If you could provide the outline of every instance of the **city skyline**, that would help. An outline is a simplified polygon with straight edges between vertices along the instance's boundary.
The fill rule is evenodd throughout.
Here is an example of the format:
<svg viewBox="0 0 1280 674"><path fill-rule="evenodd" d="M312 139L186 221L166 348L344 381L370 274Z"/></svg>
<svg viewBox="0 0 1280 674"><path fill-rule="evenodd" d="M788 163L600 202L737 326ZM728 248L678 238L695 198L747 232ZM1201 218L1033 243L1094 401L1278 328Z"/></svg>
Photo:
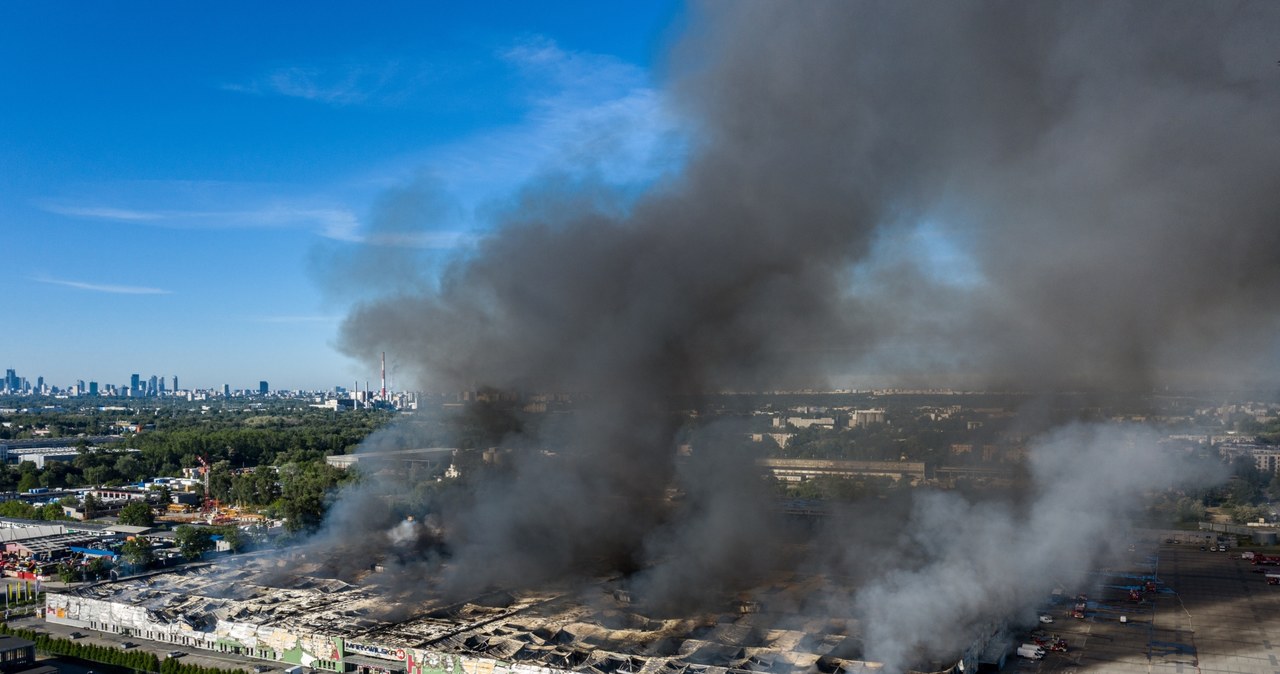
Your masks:
<svg viewBox="0 0 1280 674"><path fill-rule="evenodd" d="M653 75L672 22L682 10L675 3L630 3L603 6L507 4L482 10L395 3L357 13L231 3L206 14L200 8L78 4L76 11L33 4L0 9L0 55L19 66L0 74L10 104L0 114L0 223L9 268L0 284L0 310L15 320L0 342L4 365L63 386L81 379L119 384L135 371L179 373L194 387L254 387L263 377L283 388L320 390L372 378L370 365L342 356L334 346L339 325L353 303L390 286L423 282L445 260L473 245L528 184L556 175L573 179L587 175L617 184L652 180L678 153L665 150L671 122L662 110ZM362 246L404 249L418 259L414 269L361 270L355 250ZM407 229L387 233L373 223L404 207L424 207ZM614 136L608 149L596 147L606 135Z"/></svg>
<svg viewBox="0 0 1280 674"><path fill-rule="evenodd" d="M122 377L96 379L80 376L64 382L51 379L33 370L28 374L19 367L4 368L4 377L0 379L0 394L46 395L51 394L63 394L111 397L161 397L181 391L226 391L264 395L279 391L313 391L317 392L379 390L383 386L379 378L335 383L328 386L316 388L271 386L271 379L259 379L243 384L226 382L201 385L179 386L179 382L187 382L176 374L167 375L131 373ZM396 390L395 381L390 378L385 384L388 392Z"/></svg>

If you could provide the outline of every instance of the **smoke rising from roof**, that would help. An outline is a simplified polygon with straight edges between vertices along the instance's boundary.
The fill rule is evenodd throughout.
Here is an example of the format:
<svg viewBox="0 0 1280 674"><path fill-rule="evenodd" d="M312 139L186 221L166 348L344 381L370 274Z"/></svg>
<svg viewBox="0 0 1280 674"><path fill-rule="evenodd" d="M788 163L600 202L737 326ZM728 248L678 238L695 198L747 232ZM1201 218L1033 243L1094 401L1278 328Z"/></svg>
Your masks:
<svg viewBox="0 0 1280 674"><path fill-rule="evenodd" d="M1162 384L1248 384L1275 372L1280 275L1280 137L1276 31L1280 6L1268 3L725 3L704 4L671 58L670 102L690 127L690 154L681 172L633 200L612 198L606 188L547 183L522 194L524 206L431 282L358 305L342 328L343 350L372 363L380 351L395 352L423 388L578 392L592 399L557 435L555 460L515 461L511 479L481 490L449 516L447 586L470 589L643 567L654 594L672 601L696 588L739 586L779 559L753 561L770 518L739 480L717 481L740 457L677 468L673 450L680 426L659 405L667 394L793 387L860 372L907 381L927 376L1040 390L1080 386L1143 391ZM987 541L1042 526L1079 525L1091 536L1108 516L1091 512L1083 522L1059 522L1063 480L1050 478L1025 515L933 496L919 502L910 521L922 534L950 529ZM869 621L912 634L895 612L920 577L891 573L853 602ZM985 578L988 571L1017 572L999 560L955 558L968 541L942 536L947 552L913 574ZM1064 434L1051 440L1052 475L1066 475L1116 440L1099 430L1067 448ZM958 597L952 618L1015 609L1028 593L975 581L991 600ZM920 643L875 629L868 650L892 663ZM662 501L673 479L704 487L687 508L673 513ZM1158 473L1116 470L1120 494L1157 484ZM420 224L401 209L383 209L383 230L401 232ZM1088 567L1065 550L1062 575ZM1056 561L1064 550L1034 550Z"/></svg>
<svg viewBox="0 0 1280 674"><path fill-rule="evenodd" d="M1143 428L1108 425L1070 425L1051 432L1038 441L1030 455L1032 496L1026 504L1000 500L975 503L952 492L926 492L914 499L908 516L900 523L893 555L875 560L866 559L861 548L844 548L835 569L857 568L866 581L849 603L863 626L868 656L895 671L926 658L952 655L963 650L984 622L1014 617L1035 625L1034 606L1043 603L1055 588L1088 588L1086 574L1095 564L1119 552L1118 545L1125 541L1116 525L1139 508L1147 491L1177 483L1207 485L1224 478L1223 471L1188 462L1186 458L1160 449L1156 433Z"/></svg>

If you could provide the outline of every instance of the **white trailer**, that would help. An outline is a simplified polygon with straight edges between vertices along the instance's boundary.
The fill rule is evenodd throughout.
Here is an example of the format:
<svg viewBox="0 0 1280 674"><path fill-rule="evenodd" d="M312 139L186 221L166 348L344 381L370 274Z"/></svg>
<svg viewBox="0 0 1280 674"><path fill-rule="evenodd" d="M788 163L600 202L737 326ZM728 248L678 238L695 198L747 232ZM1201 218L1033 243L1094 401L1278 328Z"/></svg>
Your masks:
<svg viewBox="0 0 1280 674"><path fill-rule="evenodd" d="M1017 647L1016 655L1025 658L1038 660L1044 658L1044 651L1038 647L1025 645Z"/></svg>

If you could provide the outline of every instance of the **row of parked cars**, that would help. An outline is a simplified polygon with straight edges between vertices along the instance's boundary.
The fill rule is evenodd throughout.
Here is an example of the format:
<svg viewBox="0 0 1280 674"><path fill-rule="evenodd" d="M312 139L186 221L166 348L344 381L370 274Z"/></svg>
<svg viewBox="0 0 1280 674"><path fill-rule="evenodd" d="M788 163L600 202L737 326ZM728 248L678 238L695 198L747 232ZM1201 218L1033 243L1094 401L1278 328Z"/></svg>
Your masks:
<svg viewBox="0 0 1280 674"><path fill-rule="evenodd" d="M183 651L171 651L167 653L167 658L179 658L188 654ZM74 631L68 635L70 639L75 640L86 637L87 635L78 631ZM135 643L130 641L125 641L121 643L121 649L130 649L139 646Z"/></svg>

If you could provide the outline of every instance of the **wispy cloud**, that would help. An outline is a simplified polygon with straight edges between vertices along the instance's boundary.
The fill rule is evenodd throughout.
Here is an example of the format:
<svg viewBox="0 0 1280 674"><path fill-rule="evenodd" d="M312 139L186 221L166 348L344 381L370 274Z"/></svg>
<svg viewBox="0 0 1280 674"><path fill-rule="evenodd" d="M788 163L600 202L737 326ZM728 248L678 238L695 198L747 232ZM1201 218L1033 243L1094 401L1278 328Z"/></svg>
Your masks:
<svg viewBox="0 0 1280 674"><path fill-rule="evenodd" d="M338 315L276 315L274 316L261 316L249 317L246 319L252 322L274 324L326 323L336 323L342 320L343 317Z"/></svg>
<svg viewBox="0 0 1280 674"><path fill-rule="evenodd" d="M651 83L647 70L608 55L566 50L549 38L530 35L496 52L494 56L517 72L523 81L526 113L522 122L502 128L493 129L409 158L412 163L404 172L426 165L443 178L448 188L464 203L473 206L492 198L503 198L531 179L548 172L567 175L589 174L617 184L646 184L681 167L687 146L680 119L673 113L663 93Z"/></svg>
<svg viewBox="0 0 1280 674"><path fill-rule="evenodd" d="M222 85L223 90L256 95L275 95L340 106L362 104L372 102L388 103L401 99L411 90L415 77L406 74L397 61L376 64L358 63L346 63L322 66L287 66L274 69L241 83L229 83Z"/></svg>
<svg viewBox="0 0 1280 674"><path fill-rule="evenodd" d="M74 206L58 204L48 204L43 207L48 212L75 217L96 218L126 221L150 221L163 219L164 215L159 213L98 206Z"/></svg>
<svg viewBox="0 0 1280 674"><path fill-rule="evenodd" d="M412 232L369 232L359 218L348 209L337 207L323 207L278 203L241 210L211 210L159 209L150 211L103 206L81 206L50 202L41 206L45 211L73 217L142 224L153 226L184 229L308 228L318 235L332 240L378 246L429 249L449 249L473 245L475 236L460 230L443 230Z"/></svg>
<svg viewBox="0 0 1280 674"><path fill-rule="evenodd" d="M577 93L590 95L596 99L601 92L610 90L619 91L630 89L645 81L646 75L641 68L609 55L563 49L551 38L540 35L528 35L499 51L499 57L523 71L531 79L542 80L564 93Z"/></svg>
<svg viewBox="0 0 1280 674"><path fill-rule="evenodd" d="M40 204L41 208L47 212L74 217L124 222L132 222L172 228L224 229L243 228L282 228L313 225L323 235L338 234L358 226L358 220L354 214L344 208L307 206L285 203L274 203L235 210L163 209L139 209L102 205L80 205L56 202Z"/></svg>
<svg viewBox="0 0 1280 674"><path fill-rule="evenodd" d="M117 294L143 295L172 294L172 291L157 288L136 286L128 286L92 283L47 277L28 277L32 280L43 283L64 286L82 290L97 292Z"/></svg>

